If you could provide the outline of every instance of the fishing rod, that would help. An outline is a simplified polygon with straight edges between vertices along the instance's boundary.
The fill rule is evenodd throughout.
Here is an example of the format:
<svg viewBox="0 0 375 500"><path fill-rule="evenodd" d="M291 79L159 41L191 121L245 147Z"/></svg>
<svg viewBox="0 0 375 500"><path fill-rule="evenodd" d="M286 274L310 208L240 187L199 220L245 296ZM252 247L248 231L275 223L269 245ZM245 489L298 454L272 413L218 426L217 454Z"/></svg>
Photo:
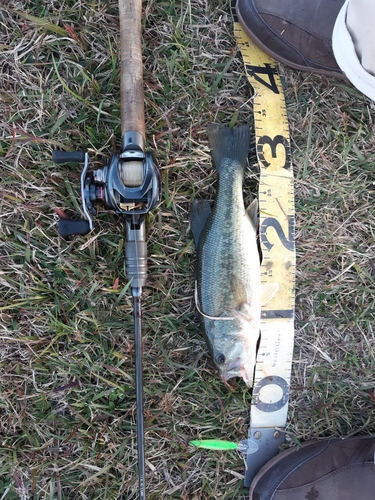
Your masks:
<svg viewBox="0 0 375 500"><path fill-rule="evenodd" d="M139 489L139 500L146 500L143 399L142 343L141 304L142 289L147 279L147 249L145 227L146 214L161 201L161 179L154 156L151 152L145 152L145 124L141 30L142 26L142 0L119 0L120 39L121 45L121 74L120 78L121 110L121 152L113 154L108 165L93 171L89 171L89 158L87 153L78 151L74 152L54 151L53 158L54 163L77 162L84 163L81 178L81 195L83 211L86 217L82 220L60 219L59 224L59 234L64 237L80 234L88 234L93 228L93 220L91 216L97 213L95 206L98 202L107 209L125 217L125 252L126 278L130 281L134 307L135 379L136 377L136 409Z"/></svg>

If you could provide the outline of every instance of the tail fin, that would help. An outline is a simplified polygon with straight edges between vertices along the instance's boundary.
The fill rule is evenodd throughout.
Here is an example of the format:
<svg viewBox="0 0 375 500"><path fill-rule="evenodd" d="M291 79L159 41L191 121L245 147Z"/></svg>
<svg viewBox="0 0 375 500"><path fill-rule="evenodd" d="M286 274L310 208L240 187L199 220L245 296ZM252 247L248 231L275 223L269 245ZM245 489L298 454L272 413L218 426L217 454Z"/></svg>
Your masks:
<svg viewBox="0 0 375 500"><path fill-rule="evenodd" d="M242 125L232 129L228 127L217 124L209 124L207 130L209 143L212 150L212 155L216 170L219 173L224 162L229 160L238 163L245 168L247 158L249 153L250 145L250 131L248 125Z"/></svg>

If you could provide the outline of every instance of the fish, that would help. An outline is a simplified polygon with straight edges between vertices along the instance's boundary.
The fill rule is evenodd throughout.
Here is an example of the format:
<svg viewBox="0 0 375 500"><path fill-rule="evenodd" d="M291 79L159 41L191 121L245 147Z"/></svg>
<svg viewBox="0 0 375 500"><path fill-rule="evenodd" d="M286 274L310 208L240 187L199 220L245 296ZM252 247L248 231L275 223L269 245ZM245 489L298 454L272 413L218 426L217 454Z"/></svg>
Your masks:
<svg viewBox="0 0 375 500"><path fill-rule="evenodd" d="M257 345L260 335L261 304L271 300L280 286L275 282L262 287L260 269L261 261L258 246L257 234L258 220L258 201L255 197L249 207L245 208L243 196L243 183L250 146L250 128L246 125L231 128L218 124L209 124L207 128L208 139L218 179L216 196L212 208L208 200L194 200L190 213L190 227L195 241L196 251L195 300L202 330L214 364L224 382L234 377L241 377L249 388L253 385Z"/></svg>

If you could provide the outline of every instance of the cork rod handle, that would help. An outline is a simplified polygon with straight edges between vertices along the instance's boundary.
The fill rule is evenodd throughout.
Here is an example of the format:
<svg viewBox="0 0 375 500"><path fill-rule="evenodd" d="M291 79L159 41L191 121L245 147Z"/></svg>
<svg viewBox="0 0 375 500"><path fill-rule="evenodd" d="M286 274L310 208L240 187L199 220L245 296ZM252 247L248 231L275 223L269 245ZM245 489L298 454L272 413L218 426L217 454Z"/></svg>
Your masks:
<svg viewBox="0 0 375 500"><path fill-rule="evenodd" d="M122 137L127 131L138 131L145 139L145 120L144 103L143 80L142 47L142 0L119 0L120 33L121 47L121 124Z"/></svg>

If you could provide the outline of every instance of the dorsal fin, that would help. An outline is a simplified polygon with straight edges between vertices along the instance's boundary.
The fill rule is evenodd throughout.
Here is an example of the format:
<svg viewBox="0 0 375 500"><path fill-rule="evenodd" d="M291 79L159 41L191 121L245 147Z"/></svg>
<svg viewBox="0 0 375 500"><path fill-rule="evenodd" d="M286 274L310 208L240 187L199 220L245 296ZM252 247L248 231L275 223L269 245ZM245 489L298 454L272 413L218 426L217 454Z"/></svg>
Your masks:
<svg viewBox="0 0 375 500"><path fill-rule="evenodd" d="M192 205L190 212L190 227L193 234L194 239L196 248L198 247L200 236L205 225L211 213L211 208L210 203L206 200L195 200Z"/></svg>

